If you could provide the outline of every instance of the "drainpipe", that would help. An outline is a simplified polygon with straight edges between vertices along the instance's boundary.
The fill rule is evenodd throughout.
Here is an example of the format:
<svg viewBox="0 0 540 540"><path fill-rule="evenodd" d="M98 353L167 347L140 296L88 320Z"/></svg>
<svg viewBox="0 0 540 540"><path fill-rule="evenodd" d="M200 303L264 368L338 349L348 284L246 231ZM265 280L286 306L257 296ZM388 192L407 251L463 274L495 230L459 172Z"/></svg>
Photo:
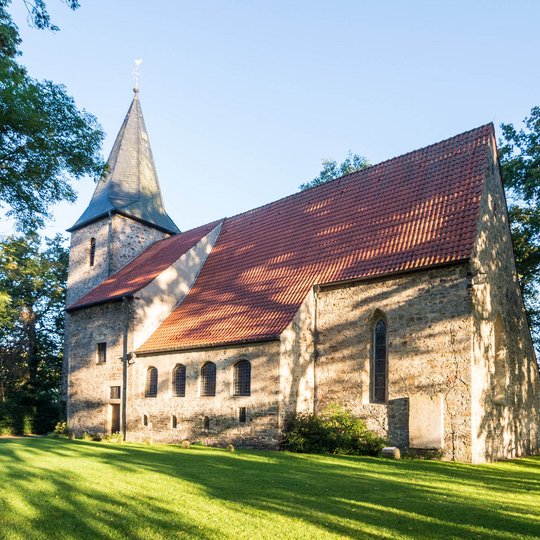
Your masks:
<svg viewBox="0 0 540 540"><path fill-rule="evenodd" d="M317 371L318 357L318 343L319 339L318 326L318 303L319 299L320 285L316 285L313 287L314 301L313 332L313 376L314 388L313 411L315 414L317 409L318 393Z"/></svg>
<svg viewBox="0 0 540 540"><path fill-rule="evenodd" d="M123 344L122 367L122 382L121 419L123 440L126 441L127 435L127 387L128 355L128 338L130 319L130 306L129 302L130 298L125 295L122 299L122 304L124 312L125 321L124 322Z"/></svg>
<svg viewBox="0 0 540 540"><path fill-rule="evenodd" d="M107 249L107 276L108 278L111 274L111 263L112 255L111 251L112 239L113 230L112 232L112 211L109 211L108 214L109 222L108 226Z"/></svg>

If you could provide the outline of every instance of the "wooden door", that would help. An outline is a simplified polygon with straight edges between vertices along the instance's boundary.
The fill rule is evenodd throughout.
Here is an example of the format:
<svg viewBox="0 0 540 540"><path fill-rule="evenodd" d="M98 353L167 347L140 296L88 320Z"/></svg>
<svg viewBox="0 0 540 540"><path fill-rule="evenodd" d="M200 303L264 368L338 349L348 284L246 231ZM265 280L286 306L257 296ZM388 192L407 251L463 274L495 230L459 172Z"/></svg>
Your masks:
<svg viewBox="0 0 540 540"><path fill-rule="evenodd" d="M115 433L120 432L120 404L112 404L110 405L111 409L111 433Z"/></svg>

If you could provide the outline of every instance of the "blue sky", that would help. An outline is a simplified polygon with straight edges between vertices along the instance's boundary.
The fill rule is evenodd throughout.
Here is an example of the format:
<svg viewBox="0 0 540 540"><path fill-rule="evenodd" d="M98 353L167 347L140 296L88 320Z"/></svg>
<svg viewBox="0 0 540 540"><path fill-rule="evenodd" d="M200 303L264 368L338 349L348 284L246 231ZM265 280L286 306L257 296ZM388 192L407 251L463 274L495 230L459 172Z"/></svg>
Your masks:
<svg viewBox="0 0 540 540"><path fill-rule="evenodd" d="M375 163L491 121L520 123L533 105L540 105L539 35L540 1L385 2L381 1L215 1L81 0L81 9L71 13L59 0L48 0L54 22L62 29L55 33L27 28L22 0L13 0L12 11L22 33L23 62L33 76L65 84L80 106L96 115L107 134L103 150L106 158L132 98L133 59L142 58L141 101L168 212L182 230L264 204L296 191L299 185L319 173L322 158L342 160L350 149ZM86 207L94 187L90 179L78 182L79 199L75 205L61 204L55 211L55 220L44 229L48 235L71 226ZM0 233L10 232L1 222Z"/></svg>

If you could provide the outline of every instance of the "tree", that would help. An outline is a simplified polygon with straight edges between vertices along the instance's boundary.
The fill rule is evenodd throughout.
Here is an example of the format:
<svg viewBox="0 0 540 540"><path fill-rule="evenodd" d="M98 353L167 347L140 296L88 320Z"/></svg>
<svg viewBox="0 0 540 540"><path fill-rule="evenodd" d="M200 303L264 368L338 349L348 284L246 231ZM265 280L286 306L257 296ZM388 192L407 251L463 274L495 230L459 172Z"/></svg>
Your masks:
<svg viewBox="0 0 540 540"><path fill-rule="evenodd" d="M353 154L349 151L347 158L339 166L335 160L322 160L323 167L318 176L300 186L300 190L306 190L340 177L366 168L371 165L367 159L356 154Z"/></svg>
<svg viewBox="0 0 540 540"><path fill-rule="evenodd" d="M516 265L528 317L532 332L536 345L540 346L540 304L538 297L540 282L540 114L540 107L532 107L529 117L524 119L524 129L517 130L512 124L501 124L502 137L499 141L499 154L502 174L508 201L513 244L516 260Z"/></svg>
<svg viewBox="0 0 540 540"><path fill-rule="evenodd" d="M0 299L4 299L0 313L0 402L20 400L22 396L26 405L44 406L50 409L58 405L60 398L65 294L68 263L68 251L64 244L64 239L59 235L51 239L46 239L46 247L42 250L40 238L36 233L24 236L10 236L0 242Z"/></svg>
<svg viewBox="0 0 540 540"><path fill-rule="evenodd" d="M87 175L97 178L102 174L104 165L100 153L101 145L104 135L94 116L78 109L64 86L48 81L38 81L29 76L25 68L18 63L20 39L17 28L7 10L11 0L0 0L0 208L7 208L6 215L14 218L18 229L28 231L43 225L53 204L63 200L74 201L76 196L70 181L71 177L78 178ZM51 22L43 0L25 1L32 24L39 28L58 29ZM74 9L79 4L72 1L67 4Z"/></svg>

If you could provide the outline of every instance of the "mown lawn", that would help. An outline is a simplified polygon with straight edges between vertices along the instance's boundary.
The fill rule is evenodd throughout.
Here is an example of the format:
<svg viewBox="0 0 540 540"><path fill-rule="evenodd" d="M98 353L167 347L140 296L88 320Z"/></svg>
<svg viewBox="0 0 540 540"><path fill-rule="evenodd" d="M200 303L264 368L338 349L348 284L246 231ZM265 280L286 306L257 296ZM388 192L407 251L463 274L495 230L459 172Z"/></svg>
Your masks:
<svg viewBox="0 0 540 540"><path fill-rule="evenodd" d="M372 458L315 456L253 451L228 452L218 449L195 447L124 445L38 438L25 439L0 439L0 538L16 539L113 538L247 538L257 540L267 538L492 538L536 538L540 536L540 457L481 466L429 461L394 461Z"/></svg>

